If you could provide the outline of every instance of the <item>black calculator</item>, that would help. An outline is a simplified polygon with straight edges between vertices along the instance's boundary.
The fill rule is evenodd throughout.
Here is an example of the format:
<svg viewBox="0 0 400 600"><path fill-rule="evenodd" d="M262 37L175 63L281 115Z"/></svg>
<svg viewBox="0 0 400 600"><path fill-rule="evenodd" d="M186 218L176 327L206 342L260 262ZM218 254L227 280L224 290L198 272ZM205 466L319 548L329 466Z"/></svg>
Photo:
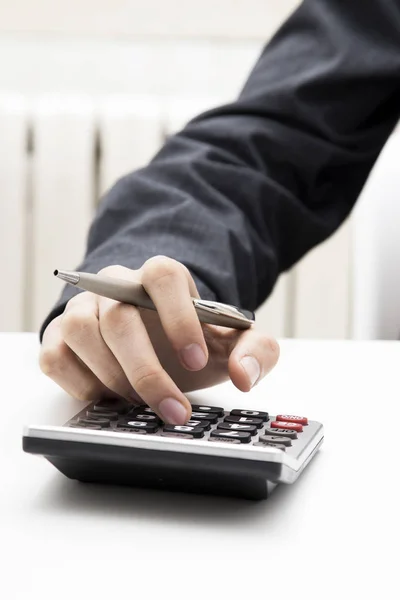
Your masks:
<svg viewBox="0 0 400 600"><path fill-rule="evenodd" d="M192 405L192 417L186 424L177 426L164 424L157 414L146 406L134 406L123 400L103 399L89 405L61 426L44 425L25 427L23 439L23 448L25 452L44 456L67 477L84 482L133 486L239 497L256 500L267 498L277 484L294 482L318 450L324 437L322 424L304 417L282 414L272 416L263 411L236 408L228 411L218 406Z"/></svg>

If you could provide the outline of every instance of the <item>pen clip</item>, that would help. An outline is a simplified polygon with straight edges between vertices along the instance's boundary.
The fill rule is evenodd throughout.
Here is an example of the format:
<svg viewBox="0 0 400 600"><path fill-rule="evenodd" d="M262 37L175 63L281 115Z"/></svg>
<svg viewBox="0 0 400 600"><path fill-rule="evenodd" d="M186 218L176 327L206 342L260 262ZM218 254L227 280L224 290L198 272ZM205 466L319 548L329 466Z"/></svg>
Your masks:
<svg viewBox="0 0 400 600"><path fill-rule="evenodd" d="M233 319L234 322L241 322L248 327L255 323L255 316L251 311L240 309L234 306L212 301L197 299L193 299L193 303L196 309L200 309L206 312L214 314L218 317ZM217 319L214 324L218 324Z"/></svg>

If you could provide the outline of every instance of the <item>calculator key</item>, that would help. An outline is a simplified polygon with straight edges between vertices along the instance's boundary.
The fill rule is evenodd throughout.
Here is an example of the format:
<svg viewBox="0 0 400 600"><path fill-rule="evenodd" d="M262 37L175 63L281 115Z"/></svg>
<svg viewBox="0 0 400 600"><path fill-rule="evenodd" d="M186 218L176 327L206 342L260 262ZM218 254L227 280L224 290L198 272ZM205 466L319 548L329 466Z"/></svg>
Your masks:
<svg viewBox="0 0 400 600"><path fill-rule="evenodd" d="M219 423L217 427L217 431L222 430L230 430L245 431L249 433L253 436L257 434L257 427L254 425L243 424L237 423L228 423L222 422L224 423Z"/></svg>
<svg viewBox="0 0 400 600"><path fill-rule="evenodd" d="M200 405L192 405L192 410L196 412L207 413L213 413L218 415L219 416L223 416L225 410L221 407L206 406Z"/></svg>
<svg viewBox="0 0 400 600"><path fill-rule="evenodd" d="M234 444L239 444L240 446L240 440L231 438L221 437L216 436L214 437L210 437L208 441L211 442L220 442Z"/></svg>
<svg viewBox="0 0 400 600"><path fill-rule="evenodd" d="M150 407L142 406L138 407L136 406L128 413L133 415L136 414L143 414L143 413L152 415L157 416L156 414Z"/></svg>
<svg viewBox="0 0 400 600"><path fill-rule="evenodd" d="M204 429L202 428L189 425L164 425L163 431L167 433L181 433L189 435L195 438L200 438L204 437Z"/></svg>
<svg viewBox="0 0 400 600"><path fill-rule="evenodd" d="M110 411L98 412L92 410L88 410L85 415L89 418L93 418L95 419L100 418L112 420L117 420L119 417L118 413L114 411Z"/></svg>
<svg viewBox="0 0 400 600"><path fill-rule="evenodd" d="M238 423L250 425L254 425L258 428L259 428L263 427L263 423L264 424L262 419L246 417L244 416L232 416L230 415L225 417L224 422L231 423Z"/></svg>
<svg viewBox="0 0 400 600"><path fill-rule="evenodd" d="M288 421L273 421L271 424L271 428L292 430L297 432L301 432L303 431L303 427L301 424L297 423L292 423Z"/></svg>
<svg viewBox="0 0 400 600"><path fill-rule="evenodd" d="M158 423L151 423L140 421L135 421L131 420L133 421L124 421L119 423L118 422L117 429L124 428L131 428L140 429L147 432L151 433L155 433L159 427Z"/></svg>
<svg viewBox="0 0 400 600"><path fill-rule="evenodd" d="M292 443L290 438L281 436L264 436L260 435L259 440L260 442L271 443L280 444L286 446L291 446Z"/></svg>
<svg viewBox="0 0 400 600"><path fill-rule="evenodd" d="M124 414L128 412L128 411L132 409L132 404L128 402L123 399L118 399L106 398L98 401L92 408L96 412L101 412L105 410L109 410L114 411L120 414Z"/></svg>
<svg viewBox="0 0 400 600"><path fill-rule="evenodd" d="M191 419L185 424L188 425L197 427L201 427L204 430L209 430L211 425L210 421L206 421L206 420L203 421L199 420L195 420Z"/></svg>
<svg viewBox="0 0 400 600"><path fill-rule="evenodd" d="M266 412L251 410L234 409L230 411L230 415L235 416L240 416L253 418L257 418L262 419L266 423L269 419L269 414Z"/></svg>
<svg viewBox="0 0 400 600"><path fill-rule="evenodd" d="M218 415L214 413L210 413L192 412L191 419L198 420L208 421L212 424L213 424L217 423L218 419Z"/></svg>
<svg viewBox="0 0 400 600"><path fill-rule="evenodd" d="M287 429L269 428L265 428L265 435L278 436L286 437L291 439L295 439L297 438L297 434L295 431Z"/></svg>
<svg viewBox="0 0 400 600"><path fill-rule="evenodd" d="M215 430L210 433L210 438L220 438L220 441L224 441L226 439L234 439L240 441L240 443L249 443L251 439L251 434L247 432L239 431L231 431Z"/></svg>
<svg viewBox="0 0 400 600"><path fill-rule="evenodd" d="M76 428L84 429L97 430L101 430L101 427L98 425L84 425L77 423L73 423L69 425L69 427Z"/></svg>
<svg viewBox="0 0 400 600"><path fill-rule="evenodd" d="M96 425L100 427L101 428L106 428L110 426L110 421L109 419L101 418L97 418L95 419L91 418L79 417L78 419L78 423L84 426L91 425Z"/></svg>
<svg viewBox="0 0 400 600"><path fill-rule="evenodd" d="M136 413L132 414L132 418L137 421L140 421L152 423L156 423L161 424L161 420L158 416L154 414L139 412L134 412Z"/></svg>
<svg viewBox="0 0 400 600"><path fill-rule="evenodd" d="M287 450L285 446L281 444L277 444L260 441L258 442L256 442L252 445L259 447L269 447L269 448L273 447L283 451Z"/></svg>
<svg viewBox="0 0 400 600"><path fill-rule="evenodd" d="M308 425L308 419L305 417L290 415L277 415L276 417L276 421L288 421L294 423L298 423L302 425Z"/></svg>

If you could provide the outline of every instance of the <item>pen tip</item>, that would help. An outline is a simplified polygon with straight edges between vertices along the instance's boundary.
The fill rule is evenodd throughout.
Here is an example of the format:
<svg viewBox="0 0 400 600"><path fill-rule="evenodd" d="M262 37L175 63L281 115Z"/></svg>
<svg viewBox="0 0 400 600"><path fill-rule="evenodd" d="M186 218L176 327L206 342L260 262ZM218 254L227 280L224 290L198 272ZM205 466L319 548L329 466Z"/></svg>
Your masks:
<svg viewBox="0 0 400 600"><path fill-rule="evenodd" d="M80 274L75 272L59 270L58 269L54 271L54 275L56 276L60 279L70 284L75 285L80 281Z"/></svg>

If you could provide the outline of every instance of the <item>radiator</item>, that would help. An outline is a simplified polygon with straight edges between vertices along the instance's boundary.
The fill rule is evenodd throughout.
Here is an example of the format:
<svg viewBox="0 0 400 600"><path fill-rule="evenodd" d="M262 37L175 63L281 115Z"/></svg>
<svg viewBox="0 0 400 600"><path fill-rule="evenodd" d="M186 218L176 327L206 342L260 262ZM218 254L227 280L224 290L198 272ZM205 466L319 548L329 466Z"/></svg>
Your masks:
<svg viewBox="0 0 400 600"><path fill-rule="evenodd" d="M100 197L118 177L143 165L153 156L165 138L201 111L219 103L217 98L168 98L129 96L92 97L77 95L27 97L14 94L2 94L0 98L0 254L1 292L0 331L37 330L61 290L61 284L51 275L55 268L74 268L80 261L84 252L87 231ZM258 311L257 318L260 328L277 336L346 338L350 333L351 271L350 250L351 228L346 223L333 238L312 252L294 269L280 278L271 297Z"/></svg>

